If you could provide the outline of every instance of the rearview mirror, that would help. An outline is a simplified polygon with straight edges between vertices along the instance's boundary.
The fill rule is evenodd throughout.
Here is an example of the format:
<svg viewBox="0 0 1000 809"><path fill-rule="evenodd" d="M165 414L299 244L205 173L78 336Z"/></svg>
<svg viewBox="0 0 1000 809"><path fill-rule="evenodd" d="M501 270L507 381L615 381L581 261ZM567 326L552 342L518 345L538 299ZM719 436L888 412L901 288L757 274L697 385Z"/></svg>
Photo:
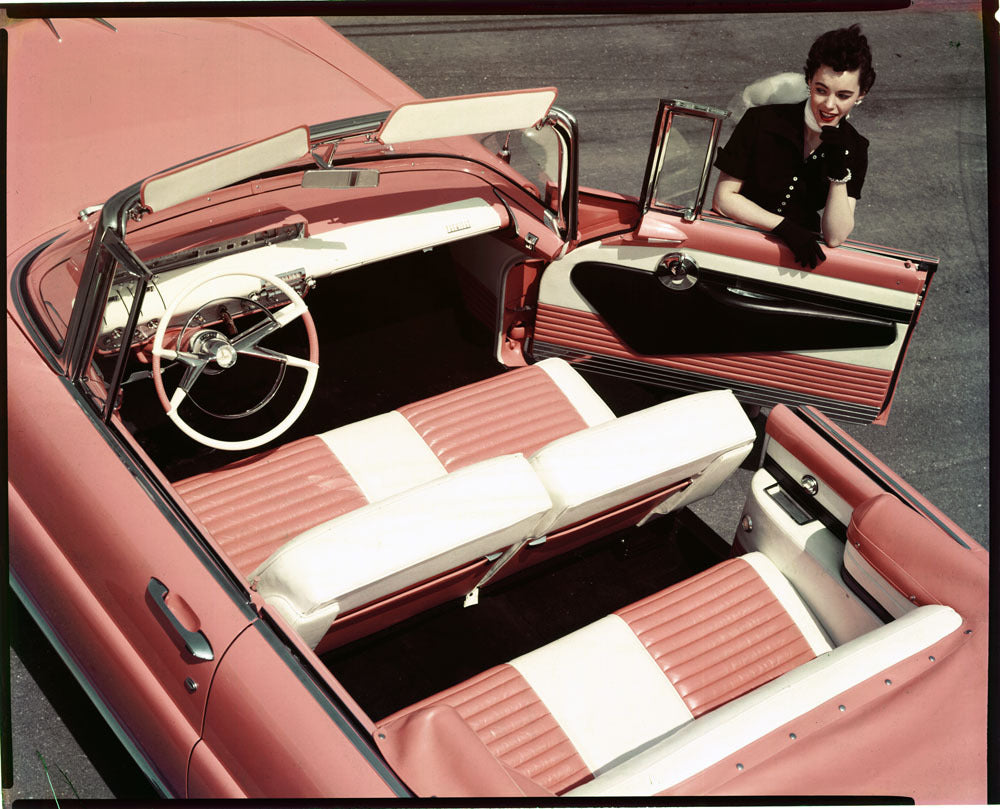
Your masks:
<svg viewBox="0 0 1000 809"><path fill-rule="evenodd" d="M375 169L324 169L304 172L301 185L304 188L342 189L351 188L373 188L378 186L379 180L379 172Z"/></svg>

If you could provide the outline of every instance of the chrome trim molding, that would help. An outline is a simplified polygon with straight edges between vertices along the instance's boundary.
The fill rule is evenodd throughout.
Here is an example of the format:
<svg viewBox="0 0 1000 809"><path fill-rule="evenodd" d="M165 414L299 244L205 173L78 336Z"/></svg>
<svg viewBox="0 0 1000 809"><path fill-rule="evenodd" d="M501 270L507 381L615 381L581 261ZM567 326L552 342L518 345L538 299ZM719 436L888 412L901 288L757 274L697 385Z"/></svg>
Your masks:
<svg viewBox="0 0 1000 809"><path fill-rule="evenodd" d="M560 357L574 364L577 369L688 392L696 392L712 389L731 389L738 399L746 404L768 407L781 403L791 406L814 406L833 418L848 422L869 423L877 417L880 411L878 407L841 402L823 397L743 382L736 380L647 364L637 361L601 355L536 340L530 350L535 361L549 357Z"/></svg>

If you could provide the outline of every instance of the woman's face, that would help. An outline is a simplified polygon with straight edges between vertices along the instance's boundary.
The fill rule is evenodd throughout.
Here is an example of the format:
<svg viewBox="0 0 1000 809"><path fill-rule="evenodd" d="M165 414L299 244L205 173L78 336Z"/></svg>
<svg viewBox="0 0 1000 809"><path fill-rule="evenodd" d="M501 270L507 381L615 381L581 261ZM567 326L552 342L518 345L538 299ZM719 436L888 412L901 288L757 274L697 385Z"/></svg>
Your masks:
<svg viewBox="0 0 1000 809"><path fill-rule="evenodd" d="M815 117L820 126L836 126L864 96L860 92L859 70L838 72L826 65L821 65L811 78L808 84L810 92L810 104Z"/></svg>

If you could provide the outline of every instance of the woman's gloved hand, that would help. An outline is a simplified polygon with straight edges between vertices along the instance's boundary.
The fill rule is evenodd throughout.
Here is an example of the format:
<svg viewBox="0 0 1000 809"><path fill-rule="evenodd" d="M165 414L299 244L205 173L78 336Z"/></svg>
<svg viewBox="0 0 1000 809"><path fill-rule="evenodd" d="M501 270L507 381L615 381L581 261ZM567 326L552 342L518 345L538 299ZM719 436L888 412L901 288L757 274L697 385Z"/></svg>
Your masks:
<svg viewBox="0 0 1000 809"><path fill-rule="evenodd" d="M832 181L845 181L850 178L848 162L848 141L846 132L839 127L823 126L821 130L821 139L825 176Z"/></svg>
<svg viewBox="0 0 1000 809"><path fill-rule="evenodd" d="M821 262L825 260L826 256L820 247L816 236L806 229L786 217L770 232L790 247L797 262L804 267L814 268Z"/></svg>

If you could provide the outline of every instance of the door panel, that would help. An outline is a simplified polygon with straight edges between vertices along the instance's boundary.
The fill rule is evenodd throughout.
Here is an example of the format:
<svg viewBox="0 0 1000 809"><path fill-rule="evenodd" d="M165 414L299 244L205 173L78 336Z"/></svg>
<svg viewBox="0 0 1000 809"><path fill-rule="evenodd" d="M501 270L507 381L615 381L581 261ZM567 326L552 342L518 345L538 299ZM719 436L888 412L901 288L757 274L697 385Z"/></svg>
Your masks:
<svg viewBox="0 0 1000 809"><path fill-rule="evenodd" d="M536 359L557 355L578 362L582 369L639 380L683 391L729 388L745 403L769 406L782 402L815 406L837 418L854 421L878 421L886 418L895 381L932 267L928 262L918 268L910 256L894 256L852 248L828 250L828 260L811 272L793 265L786 249L762 233L725 222L700 220L691 223L669 218L685 238L667 247L623 239L585 245L550 265L542 275L532 353Z"/></svg>
<svg viewBox="0 0 1000 809"><path fill-rule="evenodd" d="M531 353L536 359L560 355L593 372L639 380L686 392L729 387L745 403L770 407L780 402L815 406L842 420L883 423L887 418L896 379L937 260L859 243L826 250L826 260L810 271L799 267L788 247L769 234L716 215L702 213L721 124L728 111L679 100L662 99L657 113L636 224L632 233L587 231L587 242L548 267L541 279Z"/></svg>
<svg viewBox="0 0 1000 809"><path fill-rule="evenodd" d="M10 537L11 576L28 605L99 706L127 735L126 744L147 763L149 772L166 792L183 797L189 756L200 735L208 689L222 653L254 616L226 584L204 553L182 539L182 526L155 503L140 471L115 451L98 420L88 415L67 384L49 370L8 317L8 360L11 377L20 381L8 398ZM153 599L149 584L154 577L167 588Z"/></svg>
<svg viewBox="0 0 1000 809"><path fill-rule="evenodd" d="M910 310L888 310L880 316L851 312L848 300L831 296L798 296L795 289L782 290L780 295L763 283L748 283L739 276L708 270L686 273L691 285L672 287L672 283L685 284L685 279L671 276L668 266L687 256L694 267L697 260L690 251L667 253L653 273L600 262L580 262L571 272L571 281L591 306L634 351L647 355L764 351L848 348L891 345L897 337L893 321L908 322ZM713 326L719 323L727 323L725 330Z"/></svg>

